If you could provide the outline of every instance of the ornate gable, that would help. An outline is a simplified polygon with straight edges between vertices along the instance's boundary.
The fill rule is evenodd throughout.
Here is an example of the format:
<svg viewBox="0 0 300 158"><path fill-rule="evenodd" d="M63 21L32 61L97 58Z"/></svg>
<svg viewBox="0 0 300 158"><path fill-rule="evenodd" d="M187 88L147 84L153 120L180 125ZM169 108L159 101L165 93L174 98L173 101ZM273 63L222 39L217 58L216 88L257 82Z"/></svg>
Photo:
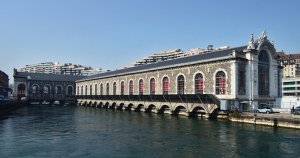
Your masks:
<svg viewBox="0 0 300 158"><path fill-rule="evenodd" d="M262 50L268 50L271 54L273 58L273 59L277 59L276 49L275 49L273 41L271 44L270 42L267 38L266 34L266 30L264 30L259 38L255 41L254 40L253 34L251 34L251 37L247 47L247 49L254 49L259 51Z"/></svg>

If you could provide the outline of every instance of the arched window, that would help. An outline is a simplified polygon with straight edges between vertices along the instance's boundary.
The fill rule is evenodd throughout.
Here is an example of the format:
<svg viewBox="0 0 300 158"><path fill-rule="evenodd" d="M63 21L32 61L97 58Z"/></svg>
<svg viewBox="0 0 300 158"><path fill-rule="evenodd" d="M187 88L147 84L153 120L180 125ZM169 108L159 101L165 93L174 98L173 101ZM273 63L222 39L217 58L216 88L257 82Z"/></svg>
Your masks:
<svg viewBox="0 0 300 158"><path fill-rule="evenodd" d="M113 95L116 95L116 82L114 82L113 85Z"/></svg>
<svg viewBox="0 0 300 158"><path fill-rule="evenodd" d="M216 94L221 95L225 95L226 93L226 76L224 72L223 71L219 71L216 75Z"/></svg>
<svg viewBox="0 0 300 158"><path fill-rule="evenodd" d="M61 94L62 92L62 87L59 85L55 87L55 91L57 94Z"/></svg>
<svg viewBox="0 0 300 158"><path fill-rule="evenodd" d="M95 84L95 95L97 95L97 84Z"/></svg>
<svg viewBox="0 0 300 158"><path fill-rule="evenodd" d="M79 94L83 95L84 94L83 91L83 86L81 86L81 93Z"/></svg>
<svg viewBox="0 0 300 158"><path fill-rule="evenodd" d="M100 95L103 95L103 84L101 84L100 87Z"/></svg>
<svg viewBox="0 0 300 158"><path fill-rule="evenodd" d="M39 87L38 89L38 85L33 85L32 88L32 93L38 93Z"/></svg>
<svg viewBox="0 0 300 158"><path fill-rule="evenodd" d="M106 95L109 95L109 83L107 83L106 86Z"/></svg>
<svg viewBox="0 0 300 158"><path fill-rule="evenodd" d="M25 97L25 85L22 83L18 85L18 100L19 100L23 97Z"/></svg>
<svg viewBox="0 0 300 158"><path fill-rule="evenodd" d="M269 95L269 61L268 54L263 50L261 51L260 51L258 59L259 59L258 66L258 87L259 95L263 95L264 96Z"/></svg>
<svg viewBox="0 0 300 158"><path fill-rule="evenodd" d="M79 94L80 90L78 85L77 90L77 95L81 94L80 93Z"/></svg>
<svg viewBox="0 0 300 158"><path fill-rule="evenodd" d="M150 95L154 95L155 93L155 80L153 77L150 81Z"/></svg>
<svg viewBox="0 0 300 158"><path fill-rule="evenodd" d="M185 76L182 75L178 76L177 83L177 88L178 86L177 93L178 94L184 94L184 81L185 83L184 77Z"/></svg>
<svg viewBox="0 0 300 158"><path fill-rule="evenodd" d="M164 95L168 95L169 87L169 81L168 77L164 77L163 80L163 93Z"/></svg>
<svg viewBox="0 0 300 158"><path fill-rule="evenodd" d="M51 89L50 85L45 85L44 88L44 93L51 93Z"/></svg>
<svg viewBox="0 0 300 158"><path fill-rule="evenodd" d="M124 95L124 81L122 81L121 84L121 95Z"/></svg>
<svg viewBox="0 0 300 158"><path fill-rule="evenodd" d="M85 95L87 95L87 89L88 91L87 86L87 84L85 87Z"/></svg>
<svg viewBox="0 0 300 158"><path fill-rule="evenodd" d="M129 84L129 95L133 95L133 81L131 80Z"/></svg>
<svg viewBox="0 0 300 158"><path fill-rule="evenodd" d="M90 85L90 95L92 95L92 85Z"/></svg>
<svg viewBox="0 0 300 158"><path fill-rule="evenodd" d="M73 93L73 87L72 86L68 86L67 89L67 95L71 96Z"/></svg>
<svg viewBox="0 0 300 158"><path fill-rule="evenodd" d="M144 84L142 79L140 79L139 84L139 95L143 95L144 88Z"/></svg>
<svg viewBox="0 0 300 158"><path fill-rule="evenodd" d="M198 73L195 77L195 94L203 94L203 84L204 86L203 81L203 77L201 73Z"/></svg>

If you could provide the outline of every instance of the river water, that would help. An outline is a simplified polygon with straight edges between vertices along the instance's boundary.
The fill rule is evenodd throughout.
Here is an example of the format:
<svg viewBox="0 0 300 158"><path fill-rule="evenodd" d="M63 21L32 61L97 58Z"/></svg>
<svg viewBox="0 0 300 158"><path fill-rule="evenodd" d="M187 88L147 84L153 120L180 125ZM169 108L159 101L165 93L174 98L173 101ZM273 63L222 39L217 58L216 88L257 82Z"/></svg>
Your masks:
<svg viewBox="0 0 300 158"><path fill-rule="evenodd" d="M0 157L6 158L11 157L81 157L172 157L277 157L300 157L300 130L277 128L230 122L226 120L210 120L194 117L188 117L175 115L147 113L88 107L72 106L26 106L5 117L0 117Z"/></svg>

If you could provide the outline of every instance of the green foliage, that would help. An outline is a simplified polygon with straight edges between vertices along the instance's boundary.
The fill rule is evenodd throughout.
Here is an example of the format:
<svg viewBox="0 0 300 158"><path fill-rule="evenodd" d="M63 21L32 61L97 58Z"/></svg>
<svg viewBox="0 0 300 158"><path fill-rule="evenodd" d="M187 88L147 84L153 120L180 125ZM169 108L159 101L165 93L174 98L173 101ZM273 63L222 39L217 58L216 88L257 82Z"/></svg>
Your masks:
<svg viewBox="0 0 300 158"><path fill-rule="evenodd" d="M241 118L241 114L236 112L232 112L234 113L230 113L229 116L231 118Z"/></svg>

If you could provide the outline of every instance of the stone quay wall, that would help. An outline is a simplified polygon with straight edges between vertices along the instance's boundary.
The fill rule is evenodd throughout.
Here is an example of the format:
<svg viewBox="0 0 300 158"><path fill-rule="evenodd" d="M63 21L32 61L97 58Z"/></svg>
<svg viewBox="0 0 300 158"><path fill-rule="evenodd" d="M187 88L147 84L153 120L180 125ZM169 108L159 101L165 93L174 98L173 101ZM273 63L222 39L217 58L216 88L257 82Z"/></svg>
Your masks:
<svg viewBox="0 0 300 158"><path fill-rule="evenodd" d="M293 115L291 114L292 117L287 118L281 117L282 118L278 117L271 116L267 117L257 116L249 116L233 117L229 117L229 120L233 122L247 123L252 124L259 125L263 125L277 127L291 128L296 129L300 129L300 115Z"/></svg>

